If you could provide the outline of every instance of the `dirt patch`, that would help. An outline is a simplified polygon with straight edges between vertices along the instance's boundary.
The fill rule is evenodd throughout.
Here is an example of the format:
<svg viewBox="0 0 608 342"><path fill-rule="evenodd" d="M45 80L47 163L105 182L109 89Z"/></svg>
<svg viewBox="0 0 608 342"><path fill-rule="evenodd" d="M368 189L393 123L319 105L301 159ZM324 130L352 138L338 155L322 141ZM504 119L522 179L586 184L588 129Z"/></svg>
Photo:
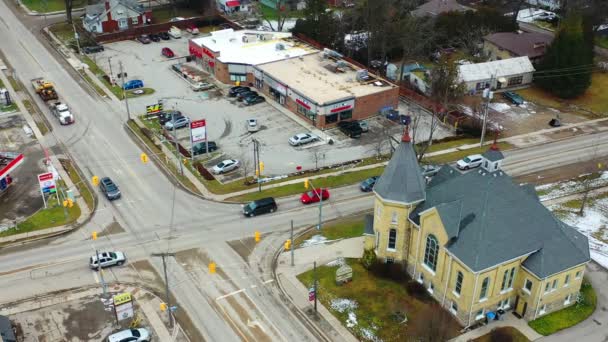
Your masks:
<svg viewBox="0 0 608 342"><path fill-rule="evenodd" d="M210 258L206 253L195 248L196 249L191 249L177 252L175 257L184 268L187 272L191 272L196 269L200 269L202 264L206 270L210 263L215 261ZM223 279L229 279L225 272L220 268L222 267L216 263L216 273Z"/></svg>
<svg viewBox="0 0 608 342"><path fill-rule="evenodd" d="M608 243L608 228L604 226L600 227L599 227L597 231L592 232L592 234L591 235L598 240L599 240L605 243Z"/></svg>
<svg viewBox="0 0 608 342"><path fill-rule="evenodd" d="M141 260L128 264L132 267L135 268L140 276L141 281L149 287L151 287L157 291L164 291L164 282L160 276L148 260Z"/></svg>
<svg viewBox="0 0 608 342"><path fill-rule="evenodd" d="M250 237L250 238L241 239L237 240L229 241L227 243L231 248L237 252L245 262L248 262L248 258L255 248L257 243L256 243L254 238Z"/></svg>
<svg viewBox="0 0 608 342"><path fill-rule="evenodd" d="M106 228L97 235L101 237L106 236L114 234L117 234L125 232L125 230L118 222L114 221L114 222L105 227Z"/></svg>

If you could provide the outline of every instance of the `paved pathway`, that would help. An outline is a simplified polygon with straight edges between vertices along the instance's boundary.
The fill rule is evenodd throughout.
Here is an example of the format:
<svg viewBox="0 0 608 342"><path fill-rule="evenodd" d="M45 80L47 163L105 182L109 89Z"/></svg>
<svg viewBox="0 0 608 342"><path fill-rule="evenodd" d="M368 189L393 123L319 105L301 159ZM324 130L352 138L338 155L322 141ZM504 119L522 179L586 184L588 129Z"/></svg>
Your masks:
<svg viewBox="0 0 608 342"><path fill-rule="evenodd" d="M518 318L513 315L512 312L508 312L503 316L503 320L495 321L484 326L461 335L449 341L452 342L465 342L490 333L494 329L501 327L514 327L532 341L536 340L543 337L527 325L527 321Z"/></svg>

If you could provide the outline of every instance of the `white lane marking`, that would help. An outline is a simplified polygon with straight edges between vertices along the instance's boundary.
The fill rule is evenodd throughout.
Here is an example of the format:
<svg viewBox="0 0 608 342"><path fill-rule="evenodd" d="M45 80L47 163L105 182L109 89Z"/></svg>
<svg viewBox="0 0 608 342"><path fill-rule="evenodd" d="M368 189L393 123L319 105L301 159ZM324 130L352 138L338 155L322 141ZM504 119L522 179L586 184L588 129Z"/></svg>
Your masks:
<svg viewBox="0 0 608 342"><path fill-rule="evenodd" d="M225 295L220 296L216 298L216 301L223 299L227 297L232 296L234 295L245 291L245 289L241 289L232 292Z"/></svg>
<svg viewBox="0 0 608 342"><path fill-rule="evenodd" d="M93 277L95 281L95 283L99 284L100 282L100 280L98 275L97 273L99 272L94 272L96 271L92 272L93 273Z"/></svg>
<svg viewBox="0 0 608 342"><path fill-rule="evenodd" d="M283 341L288 341L288 340L281 332L278 328L261 309L255 302L251 296L249 296L246 292L244 293L251 302L255 307L256 310L263 316L265 320L275 331ZM260 328L265 332L260 323Z"/></svg>

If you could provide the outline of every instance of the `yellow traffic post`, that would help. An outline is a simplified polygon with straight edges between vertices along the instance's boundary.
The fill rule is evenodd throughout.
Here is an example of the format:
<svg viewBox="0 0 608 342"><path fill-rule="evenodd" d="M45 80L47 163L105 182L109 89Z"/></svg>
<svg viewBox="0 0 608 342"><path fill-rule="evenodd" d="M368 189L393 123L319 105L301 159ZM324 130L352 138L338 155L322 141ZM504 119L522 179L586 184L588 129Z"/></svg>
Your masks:
<svg viewBox="0 0 608 342"><path fill-rule="evenodd" d="M260 161L259 164L260 175L264 170L264 162Z"/></svg>
<svg viewBox="0 0 608 342"><path fill-rule="evenodd" d="M309 187L309 180L307 179L304 180L304 185L305 189L308 189Z"/></svg>
<svg viewBox="0 0 608 342"><path fill-rule="evenodd" d="M256 243L260 241L261 239L261 235L259 231L255 231L255 232L254 236L255 240Z"/></svg>
<svg viewBox="0 0 608 342"><path fill-rule="evenodd" d="M290 250L291 246L291 239L289 239L285 241L284 245L284 249L286 250Z"/></svg>
<svg viewBox="0 0 608 342"><path fill-rule="evenodd" d="M97 239L98 235L97 236L97 231L93 231L92 234L92 239L95 240Z"/></svg>
<svg viewBox="0 0 608 342"><path fill-rule="evenodd" d="M167 304L163 302L161 302L160 305L160 310L164 312L165 311L167 310Z"/></svg>
<svg viewBox="0 0 608 342"><path fill-rule="evenodd" d="M98 186L99 184L99 177L97 176L93 176L91 180L91 181L94 186Z"/></svg>
<svg viewBox="0 0 608 342"><path fill-rule="evenodd" d="M211 274L215 274L216 272L216 264L212 262L213 263L209 263L209 273Z"/></svg>
<svg viewBox="0 0 608 342"><path fill-rule="evenodd" d="M149 160L148 155L145 153L141 153L140 155L140 159L142 163L146 164Z"/></svg>
<svg viewBox="0 0 608 342"><path fill-rule="evenodd" d="M62 204L64 208L65 207L68 207L68 200L64 200Z"/></svg>

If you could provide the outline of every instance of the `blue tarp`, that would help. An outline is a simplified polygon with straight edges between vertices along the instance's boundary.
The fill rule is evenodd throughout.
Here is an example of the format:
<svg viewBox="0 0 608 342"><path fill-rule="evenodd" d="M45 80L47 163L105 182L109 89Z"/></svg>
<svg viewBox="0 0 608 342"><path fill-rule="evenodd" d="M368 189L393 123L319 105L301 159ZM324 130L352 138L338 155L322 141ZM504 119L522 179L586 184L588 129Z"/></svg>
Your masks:
<svg viewBox="0 0 608 342"><path fill-rule="evenodd" d="M486 315L487 319L490 320L494 320L495 316L496 318L496 313L494 312L487 312Z"/></svg>

